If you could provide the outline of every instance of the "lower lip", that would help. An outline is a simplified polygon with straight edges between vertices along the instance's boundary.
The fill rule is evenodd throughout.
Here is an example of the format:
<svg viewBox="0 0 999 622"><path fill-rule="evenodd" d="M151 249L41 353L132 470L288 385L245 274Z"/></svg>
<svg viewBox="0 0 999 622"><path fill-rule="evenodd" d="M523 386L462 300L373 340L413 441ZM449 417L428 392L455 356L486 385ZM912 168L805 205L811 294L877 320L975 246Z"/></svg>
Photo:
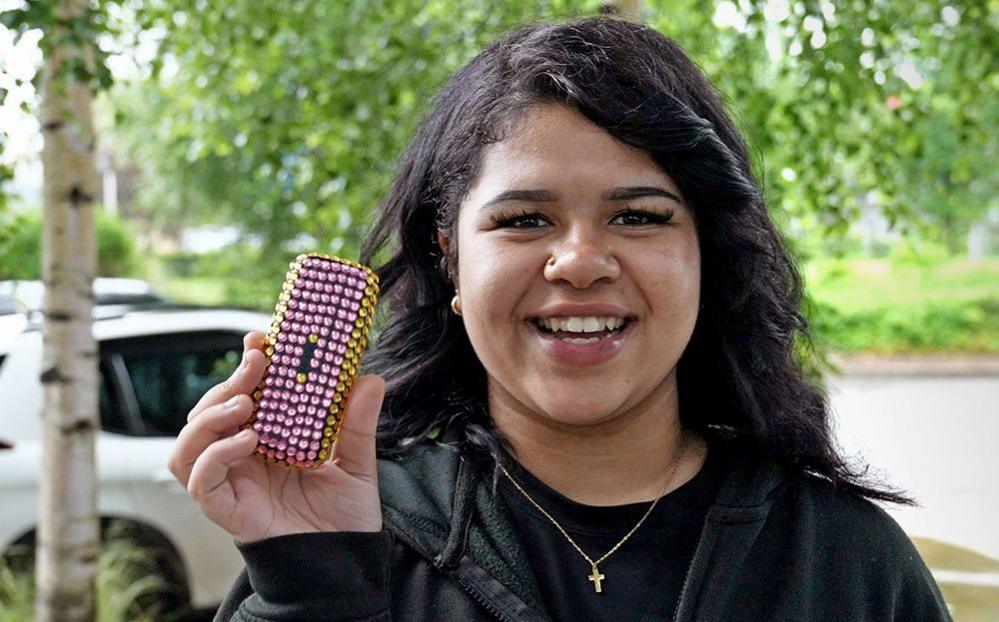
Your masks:
<svg viewBox="0 0 999 622"><path fill-rule="evenodd" d="M542 349L558 363L575 366L587 366L601 364L613 358L622 348L625 341L636 324L636 320L629 320L621 332L601 338L595 342L580 344L568 342L544 332L532 321L527 321L529 328L533 333Z"/></svg>

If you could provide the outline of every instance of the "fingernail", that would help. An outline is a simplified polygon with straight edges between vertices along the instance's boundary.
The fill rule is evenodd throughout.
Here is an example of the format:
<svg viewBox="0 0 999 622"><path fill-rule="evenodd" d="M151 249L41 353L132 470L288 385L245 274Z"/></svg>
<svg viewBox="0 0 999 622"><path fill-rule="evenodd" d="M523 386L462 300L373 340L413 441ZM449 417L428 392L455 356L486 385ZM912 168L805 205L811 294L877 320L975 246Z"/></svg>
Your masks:
<svg viewBox="0 0 999 622"><path fill-rule="evenodd" d="M228 409L235 408L239 400L239 396L234 396L225 401L224 406Z"/></svg>

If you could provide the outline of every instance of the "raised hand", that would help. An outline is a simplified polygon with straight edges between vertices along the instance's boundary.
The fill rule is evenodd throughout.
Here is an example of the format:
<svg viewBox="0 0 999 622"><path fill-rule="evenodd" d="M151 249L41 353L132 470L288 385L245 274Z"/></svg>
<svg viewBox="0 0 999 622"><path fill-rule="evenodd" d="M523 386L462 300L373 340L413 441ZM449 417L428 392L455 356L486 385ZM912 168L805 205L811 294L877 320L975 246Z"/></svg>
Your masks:
<svg viewBox="0 0 999 622"><path fill-rule="evenodd" d="M237 542L244 543L285 534L327 531L380 531L382 527L375 449L375 430L384 395L385 381L378 375L363 375L354 381L330 462L311 470L302 471L267 463L253 456L258 437L253 429L239 430L239 425L249 418L252 406L251 394L263 376L265 367L264 334L255 330L244 337L244 356L241 364L231 377L208 391L188 415L188 423L179 434L168 464L171 471L199 505L207 517L228 531Z"/></svg>

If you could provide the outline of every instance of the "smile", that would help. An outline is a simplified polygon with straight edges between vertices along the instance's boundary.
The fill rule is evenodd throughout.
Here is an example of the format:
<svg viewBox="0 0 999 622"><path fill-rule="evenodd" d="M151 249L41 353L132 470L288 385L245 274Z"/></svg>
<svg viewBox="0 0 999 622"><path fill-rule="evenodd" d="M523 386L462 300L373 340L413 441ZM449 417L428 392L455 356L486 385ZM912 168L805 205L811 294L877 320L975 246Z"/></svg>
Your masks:
<svg viewBox="0 0 999 622"><path fill-rule="evenodd" d="M611 359L619 352L630 335L636 322L634 319L628 318L623 326L612 330L606 330L590 333L581 333L566 331L552 331L541 327L536 320L527 320L526 322L536 342L551 359L560 364L574 366L584 366L601 364Z"/></svg>

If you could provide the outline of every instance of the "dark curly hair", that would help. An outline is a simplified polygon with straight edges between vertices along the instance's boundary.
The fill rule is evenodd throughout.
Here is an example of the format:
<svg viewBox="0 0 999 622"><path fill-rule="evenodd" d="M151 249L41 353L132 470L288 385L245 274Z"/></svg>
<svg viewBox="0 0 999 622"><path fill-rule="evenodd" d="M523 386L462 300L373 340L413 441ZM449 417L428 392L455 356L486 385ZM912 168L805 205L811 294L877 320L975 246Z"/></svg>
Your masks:
<svg viewBox="0 0 999 622"><path fill-rule="evenodd" d="M534 106L549 103L568 104L623 143L645 150L675 182L695 214L702 255L701 308L693 335L678 363L677 377L681 422L706 438L738 443L740 450L768 456L794 468L816 474L859 496L904 504L915 503L901 492L867 480L838 454L832 439L826 395L804 372L796 344L812 345L802 304L802 280L790 252L768 214L743 141L708 79L675 42L648 26L608 16L529 24L502 36L451 77L438 96L401 161L400 170L361 249L360 261L370 266L392 233L397 244L384 264L374 268L382 282L376 341L364 357L365 373L379 374L387 381L377 440L381 456L391 456L447 427L457 429L459 442L475 455L505 459L498 450L504 439L489 417L485 373L460 320L448 308L454 290L449 281L457 271L456 223L459 205L478 174L484 147L501 139L514 122ZM444 257L436 240L438 229L452 241Z"/></svg>

